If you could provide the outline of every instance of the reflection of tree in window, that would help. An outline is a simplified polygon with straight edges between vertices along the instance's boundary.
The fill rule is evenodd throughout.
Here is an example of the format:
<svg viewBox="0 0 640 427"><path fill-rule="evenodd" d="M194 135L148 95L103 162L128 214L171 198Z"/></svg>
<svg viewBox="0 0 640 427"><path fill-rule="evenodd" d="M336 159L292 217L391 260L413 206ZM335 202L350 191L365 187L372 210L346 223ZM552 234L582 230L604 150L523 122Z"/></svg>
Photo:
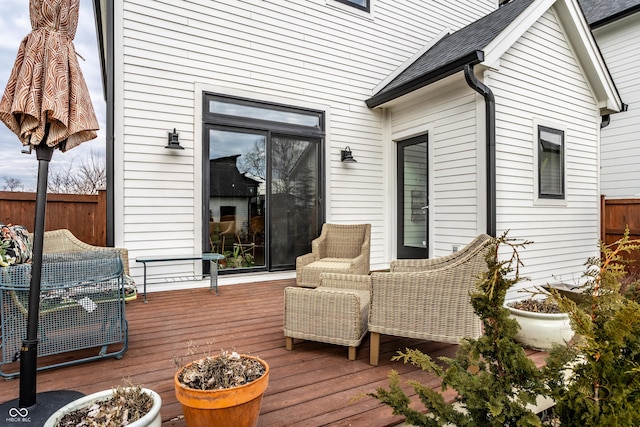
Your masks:
<svg viewBox="0 0 640 427"><path fill-rule="evenodd" d="M250 175L255 178L258 178L265 182L266 178L266 161L264 140L262 137L255 141L252 147L244 152L238 160L238 168L241 173Z"/></svg>
<svg viewBox="0 0 640 427"><path fill-rule="evenodd" d="M309 146L309 142L283 137L274 137L272 147L272 179L273 193L288 194L295 194L300 180L308 181L308 170L302 163L305 158L304 154Z"/></svg>

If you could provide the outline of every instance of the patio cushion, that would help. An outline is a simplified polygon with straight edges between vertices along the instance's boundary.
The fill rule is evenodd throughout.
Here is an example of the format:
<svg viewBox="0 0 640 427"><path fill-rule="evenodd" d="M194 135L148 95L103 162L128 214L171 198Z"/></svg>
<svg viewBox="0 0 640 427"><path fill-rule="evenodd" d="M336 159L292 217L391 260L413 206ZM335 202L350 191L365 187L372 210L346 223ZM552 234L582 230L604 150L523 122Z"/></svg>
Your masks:
<svg viewBox="0 0 640 427"><path fill-rule="evenodd" d="M350 260L346 259L328 258L324 258L324 259L312 262L304 267L298 279L298 286L315 287L320 281L320 275L322 272L333 273L342 273L346 274L351 273L351 265Z"/></svg>
<svg viewBox="0 0 640 427"><path fill-rule="evenodd" d="M0 222L0 240L5 250L5 255L0 254L0 264L5 263L9 265L17 264L30 263L32 258L32 247L28 231L25 227L18 225L5 225Z"/></svg>

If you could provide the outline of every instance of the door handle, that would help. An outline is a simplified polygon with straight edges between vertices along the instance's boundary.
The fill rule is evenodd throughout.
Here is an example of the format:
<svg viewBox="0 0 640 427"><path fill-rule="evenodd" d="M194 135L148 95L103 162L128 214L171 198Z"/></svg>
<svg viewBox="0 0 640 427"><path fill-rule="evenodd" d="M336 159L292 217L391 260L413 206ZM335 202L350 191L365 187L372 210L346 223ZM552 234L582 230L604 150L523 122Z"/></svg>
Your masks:
<svg viewBox="0 0 640 427"><path fill-rule="evenodd" d="M429 209L429 205L425 205L427 206L424 206L419 209L424 210L425 210Z"/></svg>

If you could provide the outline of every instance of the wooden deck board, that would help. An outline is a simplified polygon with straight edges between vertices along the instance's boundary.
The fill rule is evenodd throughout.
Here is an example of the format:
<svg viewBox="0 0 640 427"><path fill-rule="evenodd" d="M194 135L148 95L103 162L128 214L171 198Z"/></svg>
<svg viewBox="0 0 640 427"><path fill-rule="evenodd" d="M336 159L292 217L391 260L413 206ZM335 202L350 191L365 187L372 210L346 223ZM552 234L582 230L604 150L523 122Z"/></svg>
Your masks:
<svg viewBox="0 0 640 427"><path fill-rule="evenodd" d="M369 342L366 338L358 351L356 361L347 360L347 347L297 340L292 351L286 351L283 333L283 289L294 284L293 280L275 281L222 286L218 298L206 288L149 293L147 305L140 298L127 304L127 317L129 325L129 349L121 360L107 359L38 373L38 392L67 389L87 394L119 385L125 379L155 390L161 395L163 427L185 427L181 408L174 395L173 379L176 369L171 359L186 354L190 342L199 347L199 355L218 352L222 349L257 355L270 364L270 381L262 403L258 426L354 426L383 427L397 425L403 418L392 415L391 409L372 398L363 395L388 384L387 377L391 369L398 370L404 380L411 379L428 382L438 389L440 384L437 378L414 367L389 360L398 349L418 348L434 357L455 355L456 345L382 336L381 343L380 366L369 366ZM0 403L19 397L19 379L0 381ZM542 362L542 355L531 351L531 357ZM407 386L407 393L415 399L413 391Z"/></svg>

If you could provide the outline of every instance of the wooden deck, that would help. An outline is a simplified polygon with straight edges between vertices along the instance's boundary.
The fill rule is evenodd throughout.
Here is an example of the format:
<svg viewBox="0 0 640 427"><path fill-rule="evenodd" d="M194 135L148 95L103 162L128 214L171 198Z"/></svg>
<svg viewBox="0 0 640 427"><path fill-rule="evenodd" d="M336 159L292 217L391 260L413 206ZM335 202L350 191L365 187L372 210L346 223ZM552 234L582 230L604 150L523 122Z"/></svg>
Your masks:
<svg viewBox="0 0 640 427"><path fill-rule="evenodd" d="M186 354L190 341L205 351L216 353L221 349L253 354L263 358L270 366L270 382L263 400L258 426L357 426L378 427L398 425L404 419L392 415L390 408L369 397L357 397L386 385L388 372L392 369L399 371L403 378L428 382L439 389L439 380L431 375L399 362L389 361L397 350L407 347L418 348L433 357L454 355L457 345L382 336L380 366L374 367L368 364L369 339L362 344L355 361L348 361L346 347L297 340L293 351L286 351L283 333L283 289L294 284L293 280L274 281L222 286L218 298L204 288L150 293L147 305L140 298L127 304L127 317L129 325L129 349L121 360L109 359L40 372L37 381L39 393L52 390L75 390L88 394L121 384L124 378L157 391L161 395L163 427L185 427L173 389L173 377L176 370L172 357ZM19 393L19 379L0 381L0 403L16 399ZM540 362L545 354L532 352L530 356Z"/></svg>

